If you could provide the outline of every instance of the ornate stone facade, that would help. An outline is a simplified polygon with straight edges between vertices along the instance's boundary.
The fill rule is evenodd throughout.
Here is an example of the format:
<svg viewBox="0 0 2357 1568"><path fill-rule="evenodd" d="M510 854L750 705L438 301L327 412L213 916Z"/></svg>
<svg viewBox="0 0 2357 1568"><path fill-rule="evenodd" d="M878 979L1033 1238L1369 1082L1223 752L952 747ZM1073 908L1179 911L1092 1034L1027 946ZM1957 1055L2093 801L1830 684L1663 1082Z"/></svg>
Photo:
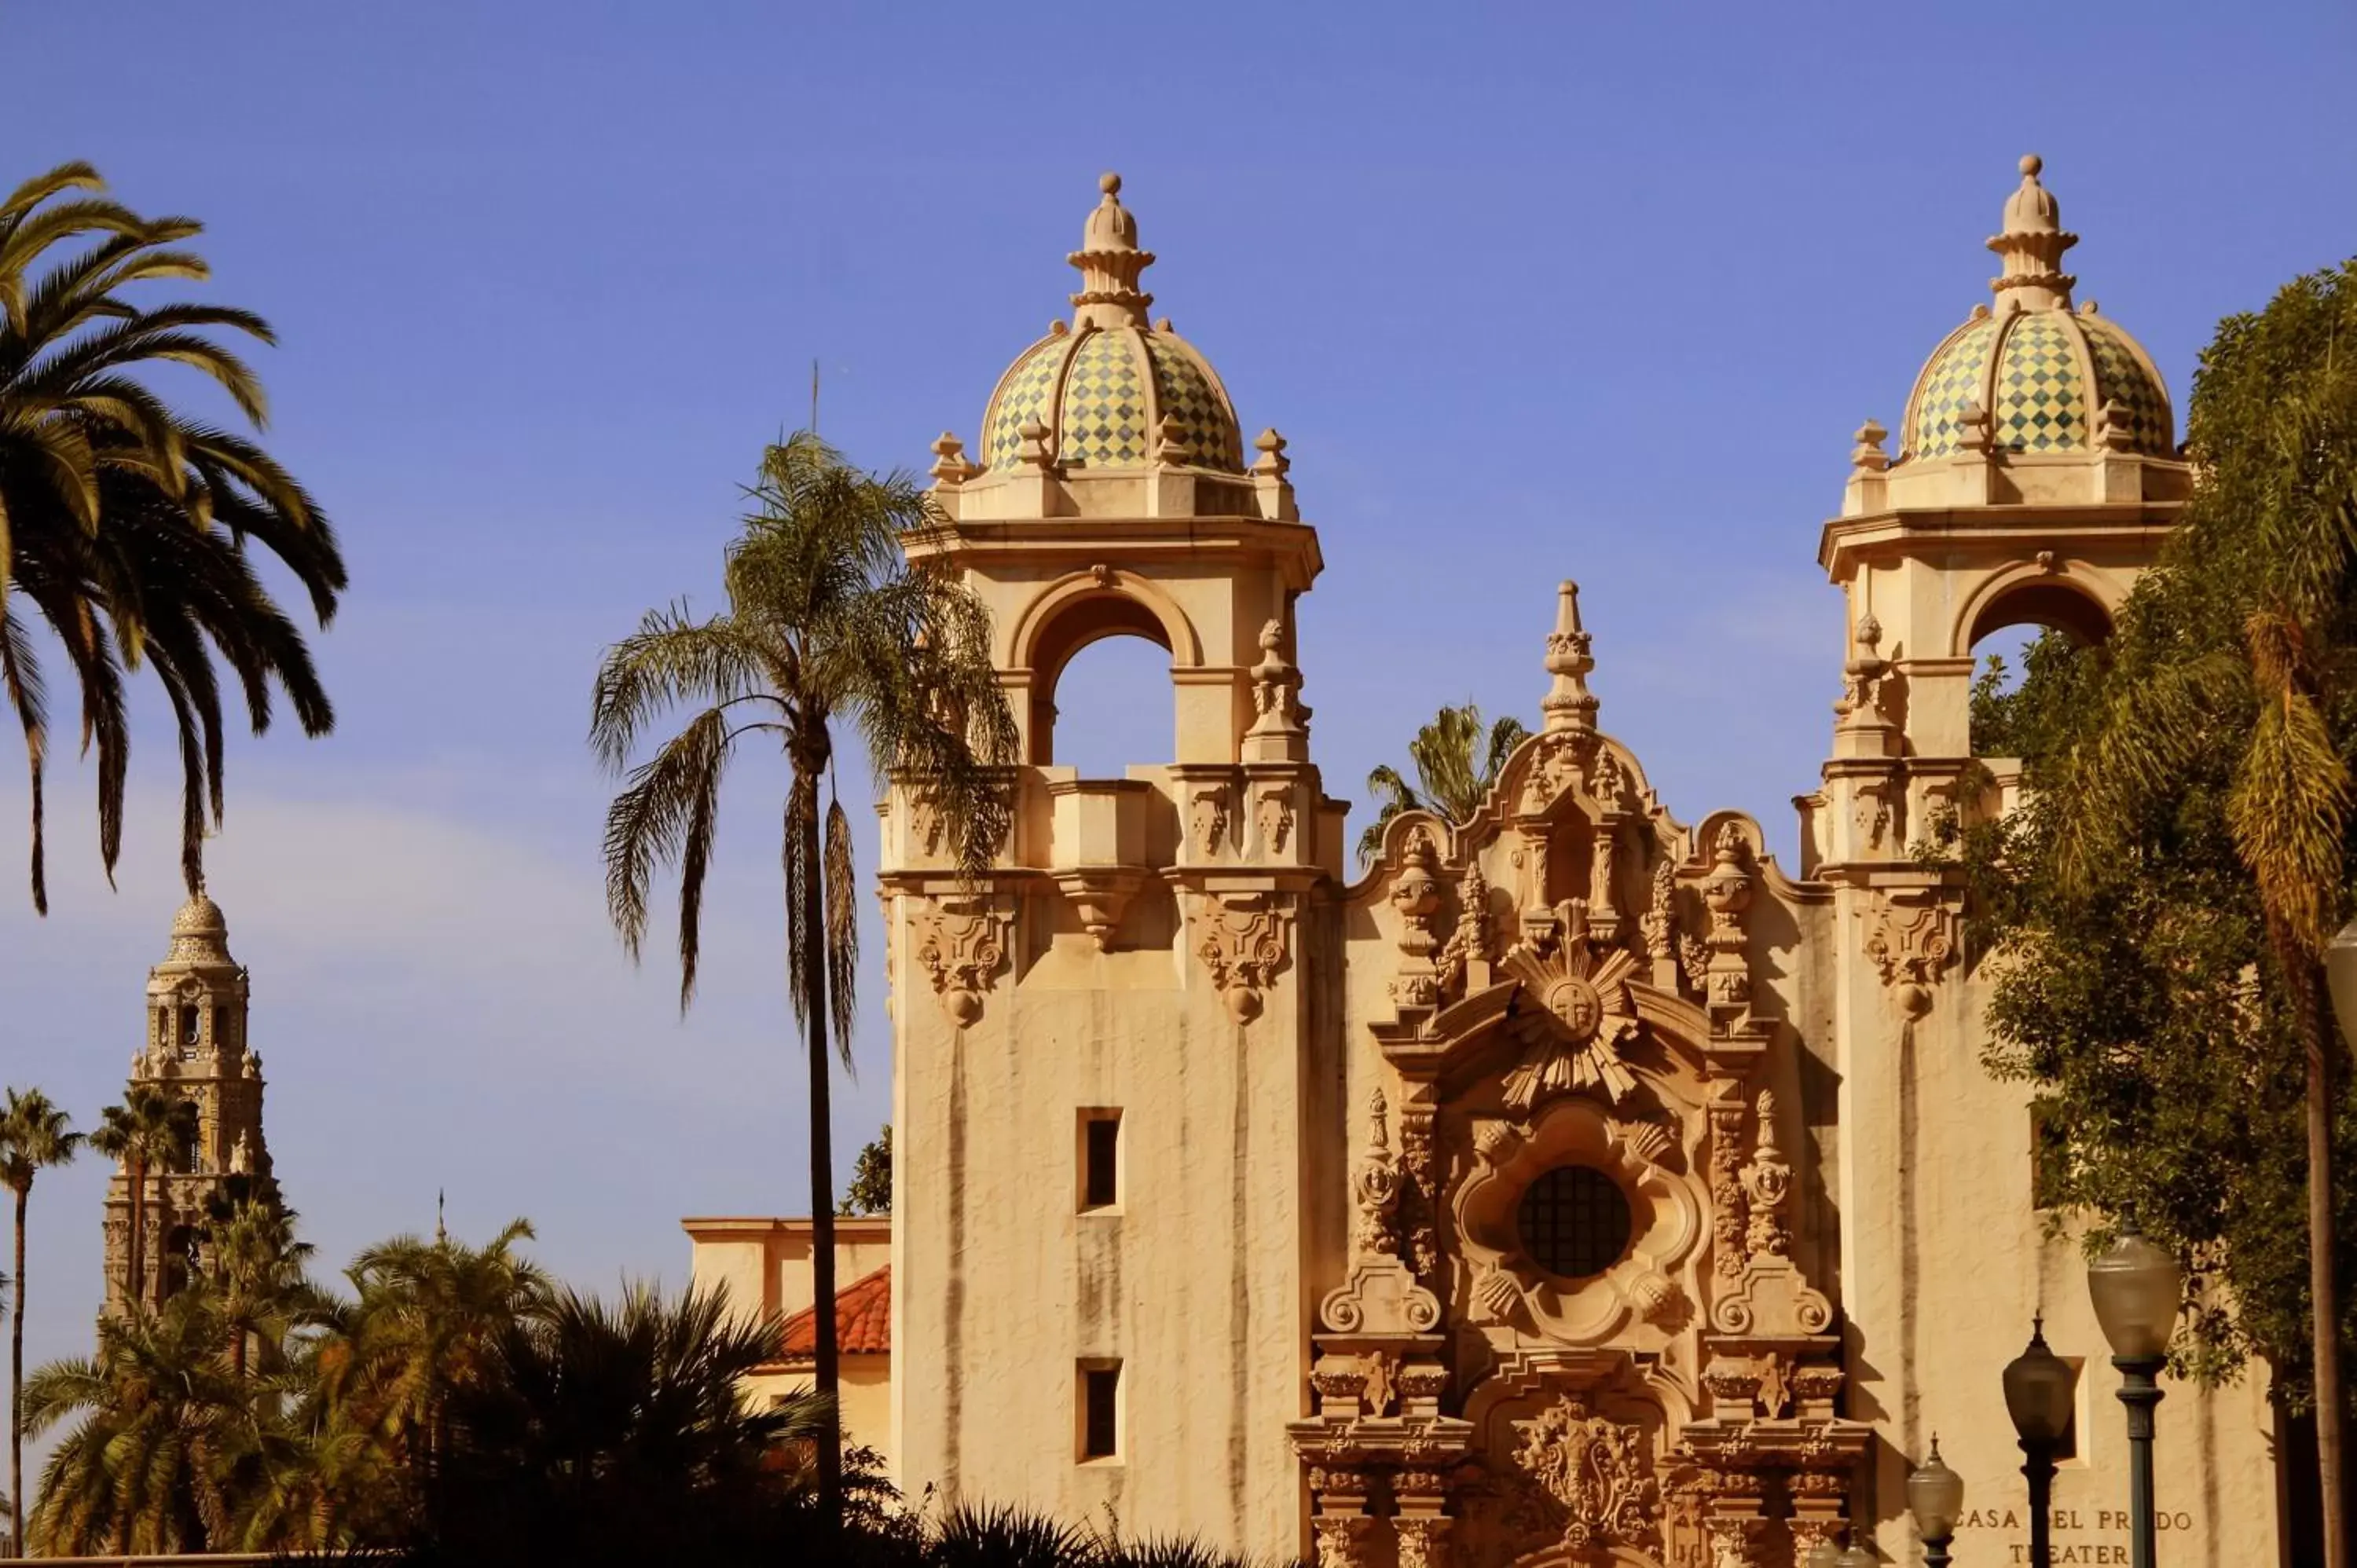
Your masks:
<svg viewBox="0 0 2357 1568"><path fill-rule="evenodd" d="M2006 765L1974 761L1965 722L1973 643L1996 628L2035 619L2099 633L2187 492L2158 378L2126 334L2072 302L2055 205L2031 169L2007 209L1996 297L1938 349L1905 412L1896 456L1869 421L1819 553L1849 607L1828 639L1835 724L1792 865L1738 813L1674 818L1637 756L1600 727L1610 670L1567 583L1532 639L1540 724L1465 821L1403 813L1360 869L1314 764L1293 606L1323 565L1275 432L1247 446L1210 362L1146 315L1136 227L1111 179L1086 226L1074 317L1019 358L988 404L979 465L954 436L935 444L939 525L909 539L911 557L957 569L995 612L997 661L1024 736L1013 840L979 888L942 867L923 803L900 791L887 807L883 881L895 961L894 1444L904 1485L1055 1510L1340 1568L1518 1563L1784 1568L1815 1542L1863 1534L1904 1561L1902 1475L1935 1422L1986 1516L1959 1550L2006 1562L2021 1511L1996 1376L2041 1305L2089 1357L2080 1467L2064 1477L2091 1538L2124 1493L2124 1457L2102 1412L2108 1382L2071 1247L2033 1211L2026 1096L1980 1070L1982 992L1953 877L1916 853L1932 823L2005 807ZM1054 688L1073 650L1105 635L1141 636L1168 651L1176 718L1169 760L1096 781L1056 762ZM2202 1402L2201 1438L2163 1456L2185 1498L2267 1496L2257 1396ZM2266 1527L2222 1512L2179 1540L2185 1561L2256 1562ZM1081 1403L1111 1373L1123 1411L1115 1450L1091 1447ZM1118 1111L1118 1201L1092 1184L1103 1122ZM1539 561L1500 568L1502 614Z"/></svg>
<svg viewBox="0 0 2357 1568"><path fill-rule="evenodd" d="M249 976L229 953L225 920L218 905L201 892L186 902L174 917L167 956L148 972L145 1042L130 1062L129 1087L155 1089L191 1107L194 1136L160 1168L146 1168L140 1202L134 1205L130 1172L120 1166L109 1184L105 1212L105 1312L118 1312L132 1297L130 1243L135 1207L142 1230L139 1299L156 1304L182 1286L205 1262L202 1229L209 1204L250 1196L276 1202L277 1191L264 1129L262 1058L247 1038Z"/></svg>

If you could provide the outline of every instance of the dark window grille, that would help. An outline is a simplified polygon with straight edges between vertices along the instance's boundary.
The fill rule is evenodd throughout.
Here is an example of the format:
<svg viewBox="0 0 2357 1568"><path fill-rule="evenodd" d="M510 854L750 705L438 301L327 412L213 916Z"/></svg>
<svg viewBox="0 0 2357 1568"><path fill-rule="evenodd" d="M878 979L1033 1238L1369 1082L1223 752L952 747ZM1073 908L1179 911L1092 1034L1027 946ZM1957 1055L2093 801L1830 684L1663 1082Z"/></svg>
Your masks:
<svg viewBox="0 0 2357 1568"><path fill-rule="evenodd" d="M1117 1159L1120 1122L1116 1116L1102 1116L1090 1119L1085 1125L1084 1205L1092 1208L1111 1206L1118 1201Z"/></svg>
<svg viewBox="0 0 2357 1568"><path fill-rule="evenodd" d="M1119 1368L1084 1369L1083 1457L1092 1459L1115 1456L1117 1450L1118 1426Z"/></svg>
<svg viewBox="0 0 2357 1568"><path fill-rule="evenodd" d="M1601 1172L1586 1166L1562 1166L1543 1175L1526 1191L1519 1212L1519 1227L1525 1251L1547 1272L1566 1279L1583 1279L1601 1273L1622 1256L1631 1237L1632 1220L1629 1201L1617 1184Z"/></svg>

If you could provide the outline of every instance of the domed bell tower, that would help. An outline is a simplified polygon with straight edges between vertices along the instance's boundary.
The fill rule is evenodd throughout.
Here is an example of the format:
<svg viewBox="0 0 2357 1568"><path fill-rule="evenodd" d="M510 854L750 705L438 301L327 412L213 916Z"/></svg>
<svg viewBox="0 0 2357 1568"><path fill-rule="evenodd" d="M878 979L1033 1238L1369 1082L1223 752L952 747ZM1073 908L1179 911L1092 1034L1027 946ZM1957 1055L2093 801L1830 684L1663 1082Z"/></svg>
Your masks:
<svg viewBox="0 0 2357 1568"><path fill-rule="evenodd" d="M167 1161L148 1166L135 1205L129 1168L119 1169L108 1186L105 1228L106 1311L119 1311L133 1296L155 1305L183 1286L205 1263L202 1236L209 1206L249 1196L274 1202L276 1191L264 1131L262 1060L247 1038L250 977L228 952L225 918L214 901L200 891L175 914L167 956L148 973L145 1042L132 1060L128 1088L156 1090L193 1108L193 1133ZM131 1236L135 1208L143 1232L139 1282L131 1280Z"/></svg>
<svg viewBox="0 0 2357 1568"><path fill-rule="evenodd" d="M1284 1430L1302 1399L1304 1102L1340 1088L1310 1065L1330 1024L1309 1004L1325 943L1309 890L1342 872L1342 805L1325 799L1310 755L1293 610L1322 569L1317 533L1298 518L1283 438L1266 430L1247 449L1229 394L1206 358L1150 309L1137 223L1109 174L1070 263L1081 274L1071 314L1019 354L988 399L975 448L945 433L933 446L937 525L904 540L909 559L952 566L993 612L994 659L1021 734L1012 839L979 886L960 884L943 832L920 794L899 789L886 807L883 860L896 1034L894 1268L896 1450L906 1473L966 1497L1031 1500L1076 1519L1112 1508L1132 1530L1202 1530L1286 1555L1299 1548L1298 1504L1243 1477L1291 1473ZM1168 757L1092 779L1059 760L1056 688L1075 653L1115 635L1143 638L1167 652L1174 721Z"/></svg>

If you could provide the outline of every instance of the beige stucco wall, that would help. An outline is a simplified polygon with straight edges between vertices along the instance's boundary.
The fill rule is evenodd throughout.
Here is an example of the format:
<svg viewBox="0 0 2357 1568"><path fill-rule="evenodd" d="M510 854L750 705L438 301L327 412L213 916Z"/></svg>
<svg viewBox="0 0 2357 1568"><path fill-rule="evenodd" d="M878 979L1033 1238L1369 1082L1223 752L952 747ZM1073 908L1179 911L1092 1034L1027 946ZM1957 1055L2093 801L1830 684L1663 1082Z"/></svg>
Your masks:
<svg viewBox="0 0 2357 1568"><path fill-rule="evenodd" d="M718 1288L725 1293L733 1311L779 1323L813 1304L812 1222L798 1218L692 1217L681 1222L691 1239L691 1283L697 1288ZM891 1357L878 1354L843 1356L839 1372L839 1412L847 1444L873 1447L889 1462L893 1450L889 1397ZM837 1291L846 1288L891 1261L890 1218L882 1216L836 1219ZM748 1394L757 1404L812 1386L808 1368L782 1361L748 1380Z"/></svg>

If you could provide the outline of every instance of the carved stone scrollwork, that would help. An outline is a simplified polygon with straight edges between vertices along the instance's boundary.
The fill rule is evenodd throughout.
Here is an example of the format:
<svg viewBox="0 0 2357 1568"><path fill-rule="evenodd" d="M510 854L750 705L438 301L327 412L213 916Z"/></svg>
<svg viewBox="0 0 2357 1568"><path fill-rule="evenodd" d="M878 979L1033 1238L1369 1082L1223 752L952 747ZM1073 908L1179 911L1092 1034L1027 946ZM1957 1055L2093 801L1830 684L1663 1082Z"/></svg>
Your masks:
<svg viewBox="0 0 2357 1568"><path fill-rule="evenodd" d="M1256 808L1257 822L1264 856L1273 858L1284 854L1294 825L1295 813L1288 789L1281 787L1265 790L1259 796Z"/></svg>
<svg viewBox="0 0 2357 1568"><path fill-rule="evenodd" d="M1703 886L1704 900L1710 915L1710 929L1704 941L1708 953L1704 992L1715 1022L1739 1022L1749 1010L1750 983L1744 915L1753 897L1754 883L1746 865L1749 846L1740 828L1732 820L1723 824L1714 844L1714 864Z"/></svg>
<svg viewBox="0 0 2357 1568"><path fill-rule="evenodd" d="M1437 983L1442 994L1459 997L1485 988L1490 981L1490 967L1493 953L1492 919L1490 906L1490 887L1477 859L1469 863L1458 888L1458 910L1457 924L1437 960Z"/></svg>
<svg viewBox="0 0 2357 1568"><path fill-rule="evenodd" d="M1353 1236L1354 1248L1362 1258L1394 1258L1393 1219L1399 1203L1403 1176L1390 1152L1386 1122L1388 1106L1379 1086L1372 1093L1370 1104L1370 1147L1354 1177L1358 1218Z"/></svg>
<svg viewBox="0 0 2357 1568"><path fill-rule="evenodd" d="M1394 1525L1396 1537L1398 1568L1444 1568L1448 1562L1448 1539L1454 1523L1452 1520L1441 1516L1412 1517L1405 1515L1394 1519Z"/></svg>
<svg viewBox="0 0 2357 1568"><path fill-rule="evenodd" d="M1774 1118L1776 1102L1772 1091L1762 1090L1756 1102L1754 1156L1739 1176L1749 1204L1749 1222L1746 1238L1747 1251L1755 1256L1785 1256L1790 1251L1791 1236L1781 1212L1791 1191L1792 1170L1783 1158L1776 1142Z"/></svg>
<svg viewBox="0 0 2357 1568"><path fill-rule="evenodd" d="M973 1024L982 1014L984 995L995 989L996 972L1005 960L1006 921L985 900L951 898L919 912L911 922L916 940L914 957L923 967L947 1016L960 1030Z"/></svg>
<svg viewBox="0 0 2357 1568"><path fill-rule="evenodd" d="M1428 1101L1421 1102L1412 1098L1402 1109L1400 1133L1402 1169L1407 1180L1403 1195L1404 1224L1406 1244L1406 1260L1418 1278L1432 1279L1439 1263L1435 1219L1438 1200L1437 1174L1435 1159L1434 1111Z"/></svg>
<svg viewBox="0 0 2357 1568"><path fill-rule="evenodd" d="M1583 1403L1566 1396L1534 1420L1514 1423L1523 1438L1513 1458L1561 1510L1563 1546L1582 1551L1620 1546L1641 1551L1658 1540L1656 1519L1659 1492L1642 1428L1591 1414Z"/></svg>
<svg viewBox="0 0 2357 1568"><path fill-rule="evenodd" d="M1713 1206L1714 1272L1723 1281L1740 1279L1746 1252L1748 1199L1739 1176L1744 1109L1740 1101L1717 1101L1708 1108L1711 1139L1709 1186Z"/></svg>
<svg viewBox="0 0 2357 1568"><path fill-rule="evenodd" d="M1229 827L1229 792L1226 787L1214 785L1197 789L1192 797L1190 832L1196 853L1202 859L1216 859L1227 839Z"/></svg>
<svg viewBox="0 0 2357 1568"><path fill-rule="evenodd" d="M1910 1017L1920 1016L1930 1009L1932 989L1955 957L1955 915L1933 889L1926 889L1917 896L1898 897L1878 893L1867 914L1865 950L1886 987L1891 989L1904 1012Z"/></svg>
<svg viewBox="0 0 2357 1568"><path fill-rule="evenodd" d="M1369 1561L1368 1542L1377 1522L1373 1518L1362 1515L1321 1515L1313 1520L1318 1568L1363 1568Z"/></svg>
<svg viewBox="0 0 2357 1568"><path fill-rule="evenodd" d="M1190 917L1196 950L1236 1023L1245 1026L1262 1012L1265 992L1289 962L1289 912L1269 902L1266 895L1205 895Z"/></svg>
<svg viewBox="0 0 2357 1568"><path fill-rule="evenodd" d="M1430 1007L1439 1001L1439 972L1433 957L1442 944L1435 929L1435 918L1442 902L1441 886L1432 874L1433 850L1429 836L1419 827L1410 831L1404 854L1404 866L1387 898L1403 921L1396 945L1401 954L1400 970L1389 985L1393 1001L1400 1007Z"/></svg>

